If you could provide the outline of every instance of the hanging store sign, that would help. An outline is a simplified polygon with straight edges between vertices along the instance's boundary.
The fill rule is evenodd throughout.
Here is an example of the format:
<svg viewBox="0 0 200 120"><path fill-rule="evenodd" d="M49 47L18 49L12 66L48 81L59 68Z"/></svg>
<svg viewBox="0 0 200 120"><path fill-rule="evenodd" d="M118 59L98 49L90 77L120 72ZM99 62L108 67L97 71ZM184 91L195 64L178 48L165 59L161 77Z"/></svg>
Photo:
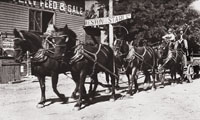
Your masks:
<svg viewBox="0 0 200 120"><path fill-rule="evenodd" d="M119 15L111 17L100 18L92 19L85 20L85 26L93 26L100 25L111 24L119 22L124 20L129 19L131 18L131 14L125 14L123 15Z"/></svg>
<svg viewBox="0 0 200 120"><path fill-rule="evenodd" d="M10 41L3 41L2 44L2 48L5 50L9 50L7 49L11 50L14 50L14 43Z"/></svg>
<svg viewBox="0 0 200 120"><path fill-rule="evenodd" d="M83 7L71 4L67 4L63 1L59 0L61 1L51 0L13 0L13 2L17 2L18 4L25 5L32 7L37 7L45 9L54 10L59 10L63 12L67 12L71 14L80 15L82 16L83 14L84 9Z"/></svg>

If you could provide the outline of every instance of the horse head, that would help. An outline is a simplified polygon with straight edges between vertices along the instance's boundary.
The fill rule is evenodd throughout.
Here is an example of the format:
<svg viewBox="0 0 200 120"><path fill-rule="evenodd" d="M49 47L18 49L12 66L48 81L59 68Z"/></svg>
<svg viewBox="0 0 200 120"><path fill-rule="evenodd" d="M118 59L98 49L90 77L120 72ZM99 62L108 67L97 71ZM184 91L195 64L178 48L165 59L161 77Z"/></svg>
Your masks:
<svg viewBox="0 0 200 120"><path fill-rule="evenodd" d="M30 32L24 31L19 31L16 29L15 28L13 32L14 34L14 57L16 62L22 62L27 52L28 51L33 54L34 53L41 48L42 48L42 38L35 34Z"/></svg>
<svg viewBox="0 0 200 120"><path fill-rule="evenodd" d="M133 45L133 41L132 40L129 44L127 41L128 49L128 53L126 57L126 60L129 61L134 59L135 57L135 49Z"/></svg>
<svg viewBox="0 0 200 120"><path fill-rule="evenodd" d="M56 36L54 37L56 46L55 51L55 55L58 56L63 56L63 55L66 51L70 51L72 48L76 46L76 44L77 36L75 32L68 28L67 24L64 28L59 28L55 27Z"/></svg>
<svg viewBox="0 0 200 120"><path fill-rule="evenodd" d="M160 57L164 58L162 57L167 57L169 49L169 42L168 42L164 40L163 40L159 46L158 44L157 52L158 58L162 58Z"/></svg>

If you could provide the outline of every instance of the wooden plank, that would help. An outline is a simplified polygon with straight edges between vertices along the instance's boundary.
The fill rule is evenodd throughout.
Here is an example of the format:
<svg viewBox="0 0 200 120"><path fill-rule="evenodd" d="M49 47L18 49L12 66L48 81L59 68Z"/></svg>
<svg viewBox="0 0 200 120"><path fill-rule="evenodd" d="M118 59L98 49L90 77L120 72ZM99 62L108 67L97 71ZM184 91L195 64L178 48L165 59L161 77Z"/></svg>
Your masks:
<svg viewBox="0 0 200 120"><path fill-rule="evenodd" d="M12 3L0 2L0 31L5 32L7 32L12 33L14 28L16 28L22 30L28 30L29 24L29 19L28 12L29 14L28 7L29 6L20 6Z"/></svg>
<svg viewBox="0 0 200 120"><path fill-rule="evenodd" d="M20 74L20 64L16 63L15 63L14 59L0 59L0 60L2 64L2 66L0 68L0 83L9 83L7 82L13 81L20 80L21 75Z"/></svg>

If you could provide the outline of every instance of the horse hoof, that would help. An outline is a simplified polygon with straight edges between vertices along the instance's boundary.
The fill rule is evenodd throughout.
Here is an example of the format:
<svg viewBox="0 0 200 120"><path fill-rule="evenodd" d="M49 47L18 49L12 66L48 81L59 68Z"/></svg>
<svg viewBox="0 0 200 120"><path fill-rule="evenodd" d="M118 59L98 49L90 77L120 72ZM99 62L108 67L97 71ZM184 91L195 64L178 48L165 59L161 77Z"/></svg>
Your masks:
<svg viewBox="0 0 200 120"><path fill-rule="evenodd" d="M111 99L108 101L113 102L116 100L114 98L109 98Z"/></svg>
<svg viewBox="0 0 200 120"><path fill-rule="evenodd" d="M125 97L131 97L131 95L130 94L126 94Z"/></svg>
<svg viewBox="0 0 200 120"><path fill-rule="evenodd" d="M153 87L152 86L151 90L154 91L157 89Z"/></svg>
<svg viewBox="0 0 200 120"><path fill-rule="evenodd" d="M171 86L175 86L175 83L171 83Z"/></svg>
<svg viewBox="0 0 200 120"><path fill-rule="evenodd" d="M60 93L59 98L64 99L65 99L65 95L63 94L61 94Z"/></svg>
<svg viewBox="0 0 200 120"><path fill-rule="evenodd" d="M164 85L160 85L160 88L164 88L165 86Z"/></svg>
<svg viewBox="0 0 200 120"><path fill-rule="evenodd" d="M69 99L68 97L63 99L62 98L63 103L68 103Z"/></svg>
<svg viewBox="0 0 200 120"><path fill-rule="evenodd" d="M106 89L105 93L108 94L112 91L110 89Z"/></svg>
<svg viewBox="0 0 200 120"><path fill-rule="evenodd" d="M131 92L127 92L126 96L132 96L134 94Z"/></svg>
<svg viewBox="0 0 200 120"><path fill-rule="evenodd" d="M74 107L73 110L75 111L79 111L80 109L80 107Z"/></svg>
<svg viewBox="0 0 200 120"><path fill-rule="evenodd" d="M46 106L43 104L38 103L36 106L38 108L44 108Z"/></svg>
<svg viewBox="0 0 200 120"><path fill-rule="evenodd" d="M194 81L190 80L189 79L189 83L192 83Z"/></svg>

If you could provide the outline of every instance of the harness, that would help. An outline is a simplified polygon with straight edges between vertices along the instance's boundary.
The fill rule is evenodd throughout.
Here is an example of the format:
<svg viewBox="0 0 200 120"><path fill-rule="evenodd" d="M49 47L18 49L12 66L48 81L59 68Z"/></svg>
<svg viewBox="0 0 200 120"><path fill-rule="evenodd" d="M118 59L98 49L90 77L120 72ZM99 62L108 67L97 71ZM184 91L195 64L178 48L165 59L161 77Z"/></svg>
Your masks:
<svg viewBox="0 0 200 120"><path fill-rule="evenodd" d="M100 44L97 51L95 52L97 53L93 53L87 50L83 49L85 52L93 56L94 56L94 63L92 69L93 67L92 72L90 75L90 76L94 75L95 72L95 68L97 63L97 56L101 49L102 45ZM106 55L106 57L107 57L107 56Z"/></svg>
<svg viewBox="0 0 200 120"><path fill-rule="evenodd" d="M46 51L43 49L39 49L35 54L31 55L31 62L37 63L41 63L46 61L48 57L48 56L45 55Z"/></svg>
<svg viewBox="0 0 200 120"><path fill-rule="evenodd" d="M130 62L134 60L136 58L142 62L140 67L142 68L144 64L147 65L153 69L155 66L155 62L153 62L153 65L149 64L144 58L145 55L147 54L154 59L152 60L155 61L155 55L153 51L154 50L149 47L143 47L144 49L144 51L142 55L141 55L135 51L134 47L130 48L133 49L133 54L130 60Z"/></svg>
<svg viewBox="0 0 200 120"><path fill-rule="evenodd" d="M54 43L48 40L48 36L49 37L48 35L45 39L45 42L52 45L54 47L52 48L41 48L39 49L35 52L31 52L29 56L30 56L31 60L31 62L36 63L41 63L46 61L50 56L47 56L46 53L49 52L52 54L56 53L53 51L51 50L53 50L57 47L63 47L67 46L65 44L61 45L57 45ZM17 48L17 49L14 50L16 51L22 51L22 50L21 48ZM55 36L58 37L62 37L67 35L61 35L59 36ZM22 40L26 40L25 39L22 35ZM25 53L22 55L20 56L24 56L27 54ZM51 57L52 59L54 58L52 57Z"/></svg>
<svg viewBox="0 0 200 120"><path fill-rule="evenodd" d="M101 44L99 44L97 51L93 53L94 52L90 52L89 50L83 48L83 44L80 44L74 47L76 47L75 49L75 53L74 51L75 55L70 59L70 64L72 64L79 61L84 57L88 58L89 60L93 62L92 71L90 75L88 76L93 76L95 72L97 65L101 67L104 67L102 68L107 70L105 71L108 71L105 67L100 65L100 63L98 63L98 56L100 52L107 58L110 57L106 54L106 50L108 52L109 50Z"/></svg>

